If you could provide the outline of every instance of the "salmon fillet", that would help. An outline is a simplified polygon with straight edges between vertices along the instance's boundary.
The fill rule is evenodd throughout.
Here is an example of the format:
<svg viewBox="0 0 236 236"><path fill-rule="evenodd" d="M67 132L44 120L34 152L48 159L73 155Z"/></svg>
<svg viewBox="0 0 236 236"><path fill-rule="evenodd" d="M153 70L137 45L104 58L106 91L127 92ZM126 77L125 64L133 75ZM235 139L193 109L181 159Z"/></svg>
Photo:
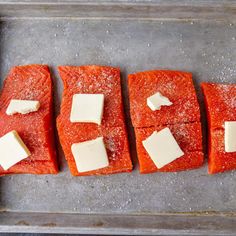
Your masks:
<svg viewBox="0 0 236 236"><path fill-rule="evenodd" d="M12 68L4 82L2 91L0 97L0 137L13 130L16 130L31 153L29 157L16 164L6 171L4 171L0 166L0 175L12 173L50 174L54 174L58 172L58 169L56 159L56 153L54 145L54 137L52 119L53 119L52 106L53 99L52 92L52 82L48 66L44 65L27 65L25 66L17 66ZM40 103L39 111L26 114L17 114L10 116L6 114L6 110L11 100L11 99L30 100L38 100Z"/></svg>
<svg viewBox="0 0 236 236"><path fill-rule="evenodd" d="M224 84L202 83L201 85L205 100L208 118L208 124L209 122L211 128L223 128L224 122L227 121L235 121L236 119L236 85L232 84L227 84L229 85Z"/></svg>
<svg viewBox="0 0 236 236"><path fill-rule="evenodd" d="M224 135L224 121L236 121L236 85L232 84L227 85L223 84L203 83L201 85L204 96L205 105L206 107L208 126L208 173L212 174L226 171L236 169L236 152L229 153L225 152Z"/></svg>
<svg viewBox="0 0 236 236"><path fill-rule="evenodd" d="M72 175L76 176L91 175L100 175L111 174L121 172L128 172L132 170L132 163L130 158L127 134L124 119L120 80L120 73L119 69L105 66L99 66L92 65L88 66L60 66L58 69L64 85L63 95L60 114L57 119L57 127L61 144ZM95 139L103 135L109 161L109 166L97 170L79 173L77 170L73 154L71 153L71 144ZM72 123L70 120L70 115L72 103L72 96L77 93L84 93L93 94L97 93L104 94L105 98L104 103L104 109L102 123L100 126L92 123Z"/></svg>
<svg viewBox="0 0 236 236"><path fill-rule="evenodd" d="M148 71L135 73L128 76L128 80L130 103L130 110L132 122L135 129L137 151L140 167L140 173L150 173L159 171L166 172L170 172L186 170L200 167L203 163L204 156L202 150L202 136L200 118L200 110L192 79L191 73L186 72L159 70L154 71ZM143 146L142 141L151 135L155 131L160 131L166 127L168 127L171 131L177 142L185 155L168 164L160 169L158 169ZM168 98L173 104L170 106L162 106L160 110L152 111L147 105L147 98L157 92L159 92L164 96Z"/></svg>
<svg viewBox="0 0 236 236"><path fill-rule="evenodd" d="M96 94L103 93L105 97L104 104L104 109L102 122L102 126L107 126L112 127L121 126L124 124L124 120L122 100L121 92L120 77L120 70L116 68L109 67L103 66L59 66L58 68L64 87L61 109L61 113L68 120L70 115L72 100L73 95L77 93L87 93ZM95 127L98 125L90 123Z"/></svg>
<svg viewBox="0 0 236 236"><path fill-rule="evenodd" d="M200 111L192 79L191 73L174 71L162 71L146 71L128 75L128 80L130 103L130 111L133 127L149 127L155 125L159 125L179 123L184 123L200 121ZM147 98L157 92L157 91L174 103L170 106L163 106L160 110L152 111L147 105Z"/></svg>
<svg viewBox="0 0 236 236"><path fill-rule="evenodd" d="M161 126L154 126L146 128L136 128L135 130L136 138L137 152L139 159L140 169L140 173L149 173L158 171L165 172L171 172L197 168L203 165L204 157L202 150L202 136L201 125L198 121L194 123L184 124L177 124ZM162 168L158 169L143 146L142 141L148 137L155 131L159 131L167 127L168 127L179 145L184 154L183 156L168 164Z"/></svg>

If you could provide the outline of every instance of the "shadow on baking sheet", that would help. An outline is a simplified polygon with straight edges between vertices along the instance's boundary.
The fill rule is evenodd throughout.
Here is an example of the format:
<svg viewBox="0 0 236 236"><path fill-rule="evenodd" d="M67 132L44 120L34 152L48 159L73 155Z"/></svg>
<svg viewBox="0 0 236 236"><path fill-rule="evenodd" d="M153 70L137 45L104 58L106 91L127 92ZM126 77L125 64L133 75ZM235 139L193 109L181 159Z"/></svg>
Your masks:
<svg viewBox="0 0 236 236"><path fill-rule="evenodd" d="M61 97L62 91L62 86L58 86L61 81L56 67L50 66L50 71L53 82L53 93L54 91L53 98L54 96L53 106L54 112L53 110L54 116L54 120L56 121L56 119L60 112ZM59 171L63 170L67 165L66 161L65 160L62 148L60 144L59 138L56 126L56 122L54 122L53 124L54 128L55 146L57 154L58 165L59 167Z"/></svg>
<svg viewBox="0 0 236 236"><path fill-rule="evenodd" d="M2 59L1 61L2 55L2 47L1 49L2 41L2 29L3 23L0 19L0 75L2 75L2 61L1 63ZM4 208L2 196L3 190L1 179L1 176L0 179L0 211ZM2 86L2 80L0 77L0 89Z"/></svg>
<svg viewBox="0 0 236 236"><path fill-rule="evenodd" d="M193 81L194 85L197 95L198 102L200 107L201 119L202 137L202 141L204 157L204 162L207 163L207 144L208 140L207 135L207 121L205 108L203 96L200 85L196 83L197 79L197 77L193 72Z"/></svg>
<svg viewBox="0 0 236 236"><path fill-rule="evenodd" d="M125 68L121 68L121 81L122 93L124 109L126 124L128 134L129 146L131 157L134 169L137 169L138 167L138 161L136 149L135 134L134 129L132 125L130 114L129 95L127 83L128 74L126 69Z"/></svg>
<svg viewBox="0 0 236 236"><path fill-rule="evenodd" d="M2 196L3 188L2 190L1 177L0 180L0 213L3 208L4 208Z"/></svg>
<svg viewBox="0 0 236 236"><path fill-rule="evenodd" d="M3 20L2 22L0 18L0 89L2 86L3 77L2 79L3 74L1 73L3 73L2 70L2 62L3 64L2 60L3 62L2 57L2 45L3 41L2 43L3 39L2 41L3 29Z"/></svg>

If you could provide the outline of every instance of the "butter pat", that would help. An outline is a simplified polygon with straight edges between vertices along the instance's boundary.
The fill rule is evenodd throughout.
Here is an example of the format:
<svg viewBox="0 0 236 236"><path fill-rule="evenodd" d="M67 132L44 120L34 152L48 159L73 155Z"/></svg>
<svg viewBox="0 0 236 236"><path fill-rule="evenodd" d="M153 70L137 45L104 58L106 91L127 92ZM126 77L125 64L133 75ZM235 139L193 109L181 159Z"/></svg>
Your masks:
<svg viewBox="0 0 236 236"><path fill-rule="evenodd" d="M184 155L183 151L180 148L169 128L165 128L158 132L154 131L152 135L142 142L144 147L153 161L157 168L161 168L175 160L180 157Z"/></svg>
<svg viewBox="0 0 236 236"><path fill-rule="evenodd" d="M104 102L104 95L102 94L77 94L73 95L72 105L70 117L70 122L74 122L95 123L100 125L102 121Z"/></svg>
<svg viewBox="0 0 236 236"><path fill-rule="evenodd" d="M12 131L0 138L0 164L4 170L8 170L9 168L13 166L17 163L31 155L30 151L28 149L16 131Z"/></svg>
<svg viewBox="0 0 236 236"><path fill-rule="evenodd" d="M224 125L225 129L225 152L236 152L236 121L226 121Z"/></svg>
<svg viewBox="0 0 236 236"><path fill-rule="evenodd" d="M25 100L20 100L12 99L9 104L7 109L6 112L7 115L13 115L17 113L24 114L30 113L33 112L38 111L40 105L39 101Z"/></svg>
<svg viewBox="0 0 236 236"><path fill-rule="evenodd" d="M75 159L76 164L78 172L83 172L95 170L109 166L109 163L107 154L105 146L103 141L103 137L99 137L99 138L92 140L79 143L76 143L71 146L72 153Z"/></svg>
<svg viewBox="0 0 236 236"><path fill-rule="evenodd" d="M147 104L152 111L160 110L161 108L161 106L169 106L173 104L168 98L164 96L159 92L158 92L153 95L147 98Z"/></svg>

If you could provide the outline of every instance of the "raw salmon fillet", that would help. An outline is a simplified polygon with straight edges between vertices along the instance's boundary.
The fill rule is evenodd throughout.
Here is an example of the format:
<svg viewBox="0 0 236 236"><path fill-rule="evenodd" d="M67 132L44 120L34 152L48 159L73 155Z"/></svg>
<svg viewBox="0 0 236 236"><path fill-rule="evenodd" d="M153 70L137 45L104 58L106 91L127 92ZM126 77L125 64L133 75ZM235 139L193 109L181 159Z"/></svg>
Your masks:
<svg viewBox="0 0 236 236"><path fill-rule="evenodd" d="M161 71L151 71L139 72L135 74L131 74L128 76L128 80L130 104L130 111L133 127L149 127L155 125L159 125L179 123L184 123L200 121L200 111L192 79L191 73L174 71ZM147 98L158 91L164 96L168 97L173 104L170 106L162 106L160 110L152 111L147 105Z"/></svg>
<svg viewBox="0 0 236 236"><path fill-rule="evenodd" d="M146 128L135 128L137 153L139 158L140 169L140 173L149 173L159 171L165 172L176 171L180 171L184 170L197 168L203 165L204 157L202 150L202 136L201 125L198 121L193 123L185 124L177 124L161 126L154 126ZM160 169L158 169L143 146L142 141L148 137L155 131L159 131L166 127L168 127L179 145L184 154L185 155L168 164Z"/></svg>
<svg viewBox="0 0 236 236"><path fill-rule="evenodd" d="M124 120L122 100L120 78L120 70L116 68L109 67L103 66L94 66L60 66L58 67L61 78L63 82L64 87L61 110L61 114L68 120L70 115L72 100L73 95L77 93L87 93L96 94L103 93L105 97L104 104L104 110L103 115L102 126L116 127L117 126L123 126ZM98 125L90 123L95 127Z"/></svg>
<svg viewBox="0 0 236 236"><path fill-rule="evenodd" d="M4 171L0 166L0 175L15 173L47 174L56 174L58 170L56 159L56 154L54 146L54 137L52 119L53 119L52 108L53 97L52 94L52 82L48 66L44 65L29 65L25 66L17 66L12 68L9 74L4 82L2 91L0 97L0 137L13 130L16 130L32 154L27 158L16 164L6 171ZM6 114L6 110L11 100L11 99L32 100L38 100L40 103L40 107L38 111L23 115L21 114L17 114L10 116Z"/></svg>
<svg viewBox="0 0 236 236"><path fill-rule="evenodd" d="M212 174L226 171L236 169L236 152L229 153L225 152L224 137L224 121L236 121L236 85L232 84L227 85L223 84L203 83L201 85L203 91L206 109L207 114L208 126L208 163L209 161L208 169L208 173Z"/></svg>
<svg viewBox="0 0 236 236"><path fill-rule="evenodd" d="M208 123L210 124L210 128L223 128L224 122L227 121L235 121L236 119L236 85L232 84L227 84L229 85L224 84L202 83L201 85L205 100L208 118Z"/></svg>
<svg viewBox="0 0 236 236"><path fill-rule="evenodd" d="M135 129L137 151L140 167L140 173L150 173L160 171L165 172L186 170L200 167L203 163L204 156L202 150L202 136L200 118L200 110L192 79L191 73L186 72L159 70L154 71L146 71L128 75L128 80L130 104L130 110L132 122ZM185 154L181 157L170 163L160 169L157 168L141 142L151 135L155 131L159 131L167 127L169 127L177 142ZM152 111L147 105L147 98L157 92L159 92L168 98L173 104L170 106L162 106L160 110Z"/></svg>
<svg viewBox="0 0 236 236"><path fill-rule="evenodd" d="M132 170L132 163L130 158L128 142L124 119L122 101L120 79L120 69L104 66L88 65L90 66L60 66L58 69L64 85L63 95L60 114L57 119L57 127L61 144L72 175L76 176L93 175L100 175L111 174L121 172L128 172ZM109 161L109 165L108 167L92 171L79 173L77 170L74 158L71 149L71 144L95 139L103 135ZM98 93L104 94L105 97L103 117L101 126L91 123L72 123L70 120L70 115L72 103L72 96L77 93L89 93L93 94Z"/></svg>

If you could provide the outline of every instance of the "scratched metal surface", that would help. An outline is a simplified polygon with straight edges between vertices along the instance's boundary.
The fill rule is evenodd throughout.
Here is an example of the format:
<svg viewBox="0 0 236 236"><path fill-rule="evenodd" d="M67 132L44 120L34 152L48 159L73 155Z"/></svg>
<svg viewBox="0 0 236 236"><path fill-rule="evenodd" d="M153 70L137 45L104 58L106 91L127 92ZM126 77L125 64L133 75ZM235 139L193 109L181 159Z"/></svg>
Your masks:
<svg viewBox="0 0 236 236"><path fill-rule="evenodd" d="M235 82L236 76L236 25L234 21L199 20L151 19L118 19L38 18L3 18L0 22L0 73L1 83L11 67L17 65L36 63L49 64L53 75L55 88L55 111L58 115L62 89L62 85L55 66L66 64L74 65L97 64L116 66L121 68L124 99L132 156L135 167L133 173L107 176L85 177L71 177L59 145L58 146L61 172L56 176L48 175L42 176L24 175L6 176L0 178L0 210L23 212L78 213L117 214L147 214L197 212L236 212L236 171L212 176L207 175L207 168L206 163L202 168L190 171L175 173L158 173L147 175L139 175L134 143L134 136L130 121L126 79L128 74L137 71L156 69L171 69L188 71L192 72L204 116L204 112L201 94L199 90L199 82L203 81L226 82Z"/></svg>

